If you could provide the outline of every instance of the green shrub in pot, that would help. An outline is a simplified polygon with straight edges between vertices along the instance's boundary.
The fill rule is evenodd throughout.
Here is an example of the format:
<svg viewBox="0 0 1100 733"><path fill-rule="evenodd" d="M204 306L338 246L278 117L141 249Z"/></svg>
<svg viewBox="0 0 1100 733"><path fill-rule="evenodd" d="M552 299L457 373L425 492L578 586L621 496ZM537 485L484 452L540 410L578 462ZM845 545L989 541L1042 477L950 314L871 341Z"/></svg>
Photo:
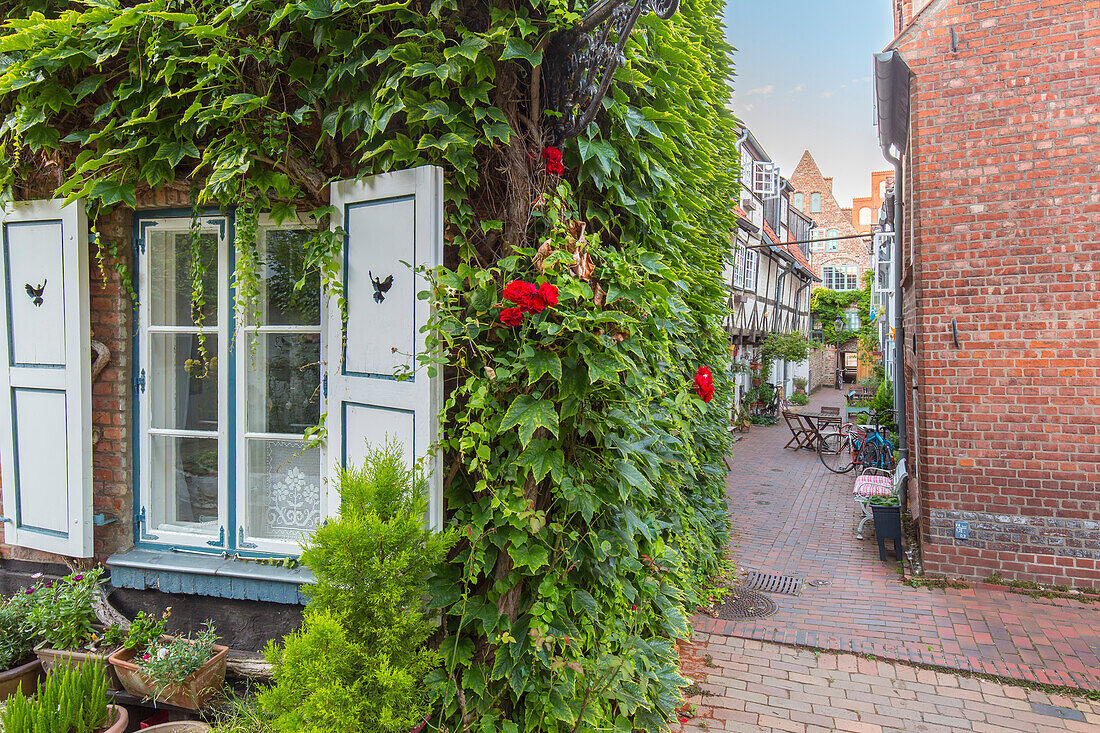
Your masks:
<svg viewBox="0 0 1100 733"><path fill-rule="evenodd" d="M124 714L120 709L107 704L107 680L104 666L98 662L76 666L60 666L47 676L33 697L14 696L8 699L0 720L6 733L98 733L110 726L110 731L121 730L125 727Z"/></svg>

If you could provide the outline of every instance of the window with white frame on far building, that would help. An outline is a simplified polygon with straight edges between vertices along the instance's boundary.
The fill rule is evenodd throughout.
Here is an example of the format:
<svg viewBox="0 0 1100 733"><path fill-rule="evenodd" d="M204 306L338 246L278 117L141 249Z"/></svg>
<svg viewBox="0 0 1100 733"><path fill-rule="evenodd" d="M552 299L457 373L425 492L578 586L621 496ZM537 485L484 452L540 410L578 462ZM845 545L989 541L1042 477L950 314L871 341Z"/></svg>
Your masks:
<svg viewBox="0 0 1100 733"><path fill-rule="evenodd" d="M826 252L834 252L838 251L838 243L835 238L839 236L839 230L832 228L826 231Z"/></svg>
<svg viewBox="0 0 1100 733"><path fill-rule="evenodd" d="M858 289L858 267L854 265L836 265L834 266L827 266L822 268L822 274L823 286L829 289L837 291L850 291Z"/></svg>

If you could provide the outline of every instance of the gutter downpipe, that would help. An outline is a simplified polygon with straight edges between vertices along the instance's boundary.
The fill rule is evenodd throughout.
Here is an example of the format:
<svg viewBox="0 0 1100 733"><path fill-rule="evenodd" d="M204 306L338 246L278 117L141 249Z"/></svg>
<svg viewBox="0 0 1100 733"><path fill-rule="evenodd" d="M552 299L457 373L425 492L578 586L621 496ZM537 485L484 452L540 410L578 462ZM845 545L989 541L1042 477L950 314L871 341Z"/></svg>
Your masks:
<svg viewBox="0 0 1100 733"><path fill-rule="evenodd" d="M893 164L895 173L894 194L894 297L895 313L894 322L895 334L894 343L895 349L894 406L898 430L899 458L909 466L908 436L905 391L905 335L903 319L903 290L902 285L903 245L902 162L900 158L894 155L891 149L884 152L884 157Z"/></svg>

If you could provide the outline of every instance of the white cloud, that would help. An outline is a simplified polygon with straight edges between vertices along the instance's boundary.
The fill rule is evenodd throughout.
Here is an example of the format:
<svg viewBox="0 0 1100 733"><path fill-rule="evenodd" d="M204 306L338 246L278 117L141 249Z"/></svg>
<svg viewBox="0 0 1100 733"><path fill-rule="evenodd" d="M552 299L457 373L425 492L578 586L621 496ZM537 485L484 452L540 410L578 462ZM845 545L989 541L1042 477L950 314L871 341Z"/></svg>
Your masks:
<svg viewBox="0 0 1100 733"><path fill-rule="evenodd" d="M871 81L871 76L865 76L853 79L849 83L853 84L870 83Z"/></svg>
<svg viewBox="0 0 1100 733"><path fill-rule="evenodd" d="M766 97L772 95L774 91L774 85L766 85L766 86L755 88L750 90L745 93L745 96L757 95Z"/></svg>
<svg viewBox="0 0 1100 733"><path fill-rule="evenodd" d="M821 93L821 97L827 99L832 97L834 93L831 91L825 91Z"/></svg>
<svg viewBox="0 0 1100 733"><path fill-rule="evenodd" d="M803 83L800 83L789 91L789 94L797 94L803 92L807 86Z"/></svg>

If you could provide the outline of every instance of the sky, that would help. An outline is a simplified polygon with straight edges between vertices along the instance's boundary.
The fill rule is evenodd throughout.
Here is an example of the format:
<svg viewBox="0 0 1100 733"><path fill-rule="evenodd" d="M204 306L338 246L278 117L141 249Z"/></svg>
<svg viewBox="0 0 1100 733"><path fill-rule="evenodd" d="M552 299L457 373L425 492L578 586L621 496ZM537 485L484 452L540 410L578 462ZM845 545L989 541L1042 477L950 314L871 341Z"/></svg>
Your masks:
<svg viewBox="0 0 1100 733"><path fill-rule="evenodd" d="M879 149L873 119L872 59L892 40L891 0L727 0L725 16L728 42L735 47L734 113L748 125L785 177L792 174L805 149L811 151L825 177L834 176L834 193L841 207L851 206L851 198L870 195L870 171L890 169Z"/></svg>

